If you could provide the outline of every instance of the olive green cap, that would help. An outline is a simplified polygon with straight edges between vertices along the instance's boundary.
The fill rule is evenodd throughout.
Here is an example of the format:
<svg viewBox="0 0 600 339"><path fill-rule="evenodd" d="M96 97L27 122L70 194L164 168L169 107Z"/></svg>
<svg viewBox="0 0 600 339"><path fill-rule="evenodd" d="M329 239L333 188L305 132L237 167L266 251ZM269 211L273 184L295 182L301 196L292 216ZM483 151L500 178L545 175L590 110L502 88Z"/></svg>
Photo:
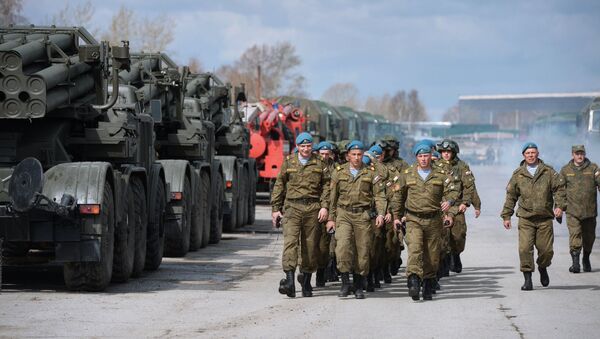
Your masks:
<svg viewBox="0 0 600 339"><path fill-rule="evenodd" d="M573 153L578 152L585 152L585 146L583 145L573 145L572 147L572 151Z"/></svg>

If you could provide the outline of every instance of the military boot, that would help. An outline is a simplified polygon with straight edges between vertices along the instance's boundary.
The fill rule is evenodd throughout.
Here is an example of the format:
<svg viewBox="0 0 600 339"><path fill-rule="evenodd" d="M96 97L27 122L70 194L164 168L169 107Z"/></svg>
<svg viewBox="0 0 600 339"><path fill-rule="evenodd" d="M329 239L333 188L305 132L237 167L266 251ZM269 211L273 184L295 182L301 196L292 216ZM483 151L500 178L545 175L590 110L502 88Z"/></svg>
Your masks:
<svg viewBox="0 0 600 339"><path fill-rule="evenodd" d="M574 273L579 273L580 271L580 265L579 261L580 253L579 251L572 251L570 252L572 259L572 265L569 269L569 272Z"/></svg>
<svg viewBox="0 0 600 339"><path fill-rule="evenodd" d="M422 296L423 294L423 300L432 300L433 288L433 280L435 280L430 278L428 279L424 279L423 282L423 291Z"/></svg>
<svg viewBox="0 0 600 339"><path fill-rule="evenodd" d="M340 291L338 295L338 297L346 297L349 295L351 287L350 282L349 274L350 273L346 272L345 273L341 273L341 277L342 283Z"/></svg>
<svg viewBox="0 0 600 339"><path fill-rule="evenodd" d="M548 286L550 281L548 273L546 268L539 267L540 277L540 281L543 287L547 287Z"/></svg>
<svg viewBox="0 0 600 339"><path fill-rule="evenodd" d="M288 297L293 298L295 297L295 287L294 276L294 272L295 271L291 270L289 271L285 271L286 275L286 279L282 279L280 282L279 292L282 294L286 294Z"/></svg>
<svg viewBox="0 0 600 339"><path fill-rule="evenodd" d="M374 273L371 271L370 271L367 277L367 284L366 291L369 292L374 292L375 288L374 283Z"/></svg>
<svg viewBox="0 0 600 339"><path fill-rule="evenodd" d="M319 268L316 273L316 286L319 287L324 287L326 282L325 275L325 268Z"/></svg>
<svg viewBox="0 0 600 339"><path fill-rule="evenodd" d="M387 265L384 265L383 270L383 277L384 283L386 283L388 284L392 282L392 276L391 278L390 268L391 264Z"/></svg>
<svg viewBox="0 0 600 339"><path fill-rule="evenodd" d="M461 273L462 269L462 264L459 253L455 253L457 254L451 254L452 258L452 264L451 271L455 272L456 273Z"/></svg>
<svg viewBox="0 0 600 339"><path fill-rule="evenodd" d="M396 276L397 275L399 271L400 263L398 259L395 259L390 262L390 273L392 276Z"/></svg>
<svg viewBox="0 0 600 339"><path fill-rule="evenodd" d="M432 293L435 294L437 293L437 290L441 290L441 285L440 287L439 280L436 278L432 278Z"/></svg>
<svg viewBox="0 0 600 339"><path fill-rule="evenodd" d="M583 253L582 264L584 273L585 272L591 272L592 269L591 268L590 257L591 251L584 251Z"/></svg>
<svg viewBox="0 0 600 339"><path fill-rule="evenodd" d="M297 276L297 282L302 285L302 284L304 280L304 273L300 271L298 275Z"/></svg>
<svg viewBox="0 0 600 339"><path fill-rule="evenodd" d="M411 274L408 279L407 283L409 296L414 300L417 301L420 299L420 295L421 279L415 274Z"/></svg>
<svg viewBox="0 0 600 339"><path fill-rule="evenodd" d="M524 283L520 289L524 291L533 290L532 277L532 272L523 272L524 279Z"/></svg>
<svg viewBox="0 0 600 339"><path fill-rule="evenodd" d="M302 296L305 297L311 297L313 296L311 283L312 273L304 273L303 275L302 292Z"/></svg>
<svg viewBox="0 0 600 339"><path fill-rule="evenodd" d="M444 265L443 268L444 266L443 276L445 277L449 277L450 275L450 268L452 264L451 262L452 258L449 254L446 254L444 257L444 262L443 260Z"/></svg>
<svg viewBox="0 0 600 339"><path fill-rule="evenodd" d="M364 284L363 280L363 276L359 274L355 274L353 278L354 278L354 283L355 289L354 293L356 299L364 299L365 297L363 290Z"/></svg>

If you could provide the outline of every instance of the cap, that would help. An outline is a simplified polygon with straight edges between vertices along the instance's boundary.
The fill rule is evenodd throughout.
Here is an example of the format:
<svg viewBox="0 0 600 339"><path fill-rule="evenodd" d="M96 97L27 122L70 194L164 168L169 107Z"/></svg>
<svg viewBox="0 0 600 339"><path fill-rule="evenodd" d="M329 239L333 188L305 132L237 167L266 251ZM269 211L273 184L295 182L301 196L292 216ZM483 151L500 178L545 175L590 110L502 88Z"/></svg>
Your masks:
<svg viewBox="0 0 600 339"><path fill-rule="evenodd" d="M296 138L296 145L304 144L309 143L313 143L313 139L311 135L307 132L301 132Z"/></svg>
<svg viewBox="0 0 600 339"><path fill-rule="evenodd" d="M578 152L586 152L585 150L585 146L583 145L573 145L572 147L572 151L573 153Z"/></svg>
<svg viewBox="0 0 600 339"><path fill-rule="evenodd" d="M524 153L527 149L532 148L538 149L538 145L533 142L530 141L523 144L522 149L522 154L524 154Z"/></svg>
<svg viewBox="0 0 600 339"><path fill-rule="evenodd" d="M325 141L321 141L316 147L315 149L319 151L322 150L333 150L333 145L329 142Z"/></svg>
<svg viewBox="0 0 600 339"><path fill-rule="evenodd" d="M357 140L352 140L346 147L346 148L348 151L356 149L363 150L364 150L364 145L361 141Z"/></svg>
<svg viewBox="0 0 600 339"><path fill-rule="evenodd" d="M373 145L368 151L374 155L378 156L382 154L383 152L383 150L379 145L375 144L377 145Z"/></svg>
<svg viewBox="0 0 600 339"><path fill-rule="evenodd" d="M413 148L413 154L415 155L427 153L431 153L432 152L432 148L427 142L419 141Z"/></svg>
<svg viewBox="0 0 600 339"><path fill-rule="evenodd" d="M362 161L363 163L367 165L368 165L371 163L371 159L368 156L364 155L363 154Z"/></svg>

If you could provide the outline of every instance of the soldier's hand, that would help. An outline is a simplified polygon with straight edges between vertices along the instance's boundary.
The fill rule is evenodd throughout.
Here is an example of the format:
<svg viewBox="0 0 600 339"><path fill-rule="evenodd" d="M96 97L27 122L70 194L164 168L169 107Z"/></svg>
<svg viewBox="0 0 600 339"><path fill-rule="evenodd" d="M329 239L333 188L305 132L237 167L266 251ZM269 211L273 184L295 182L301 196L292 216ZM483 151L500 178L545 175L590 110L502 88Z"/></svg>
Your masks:
<svg viewBox="0 0 600 339"><path fill-rule="evenodd" d="M478 218L480 216L481 212L481 210L476 209L475 212L475 218Z"/></svg>
<svg viewBox="0 0 600 339"><path fill-rule="evenodd" d="M402 222L398 219L395 219L393 223L393 224L395 231L399 231L400 230L402 226Z"/></svg>
<svg viewBox="0 0 600 339"><path fill-rule="evenodd" d="M556 218L560 218L561 217L563 212L561 208L555 208L554 211L554 215Z"/></svg>
<svg viewBox="0 0 600 339"><path fill-rule="evenodd" d="M401 223L404 224L405 224L407 219L406 216L403 216L401 219Z"/></svg>
<svg viewBox="0 0 600 339"><path fill-rule="evenodd" d="M325 222L328 218L328 212L327 208L321 208L318 213L318 220L320 223Z"/></svg>
<svg viewBox="0 0 600 339"><path fill-rule="evenodd" d="M459 206L459 208L458 209L460 213L464 213L467 209L467 205L463 203Z"/></svg>
<svg viewBox="0 0 600 339"><path fill-rule="evenodd" d="M328 233L332 231L330 230L334 230L335 232L335 221L331 220L327 222L326 226Z"/></svg>
<svg viewBox="0 0 600 339"><path fill-rule="evenodd" d="M448 211L451 206L449 202L447 201L445 201L441 203L441 208L443 212L444 212Z"/></svg>
<svg viewBox="0 0 600 339"><path fill-rule="evenodd" d="M451 216L447 215L445 215L443 219L443 224L445 228L451 228L453 225L453 218Z"/></svg>
<svg viewBox="0 0 600 339"><path fill-rule="evenodd" d="M510 219L508 220L504 220L503 224L504 224L505 229L509 230L510 228L511 230L511 221Z"/></svg>
<svg viewBox="0 0 600 339"><path fill-rule="evenodd" d="M278 219L279 219L283 218L283 214L279 211L275 212L272 212L272 224L273 228L277 228L277 223Z"/></svg>
<svg viewBox="0 0 600 339"><path fill-rule="evenodd" d="M387 213L384 218L385 222L386 223L390 223L392 219L392 215L391 213Z"/></svg>
<svg viewBox="0 0 600 339"><path fill-rule="evenodd" d="M379 227L383 226L385 222L384 221L384 216L380 215L378 215L376 219L375 225L379 228Z"/></svg>

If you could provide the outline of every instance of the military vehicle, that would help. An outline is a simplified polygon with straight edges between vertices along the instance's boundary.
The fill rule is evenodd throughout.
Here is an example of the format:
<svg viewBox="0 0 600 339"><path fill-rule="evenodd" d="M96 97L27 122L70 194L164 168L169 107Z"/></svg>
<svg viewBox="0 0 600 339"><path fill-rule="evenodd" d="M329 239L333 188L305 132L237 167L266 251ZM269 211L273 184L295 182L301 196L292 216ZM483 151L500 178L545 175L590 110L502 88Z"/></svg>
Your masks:
<svg viewBox="0 0 600 339"><path fill-rule="evenodd" d="M0 238L4 239L5 264L20 264L40 260L64 263L64 280L69 289L95 291L104 290L111 281L122 282L139 275L145 269L156 270L162 261L163 224L167 194L164 168L155 159L152 118L145 109L146 96L132 94L116 75L136 72L131 68L128 44L112 47L106 42L99 43L83 28L35 27L0 28ZM118 88L119 95L108 96L112 88ZM123 100L122 93L131 94L130 100Z"/></svg>

